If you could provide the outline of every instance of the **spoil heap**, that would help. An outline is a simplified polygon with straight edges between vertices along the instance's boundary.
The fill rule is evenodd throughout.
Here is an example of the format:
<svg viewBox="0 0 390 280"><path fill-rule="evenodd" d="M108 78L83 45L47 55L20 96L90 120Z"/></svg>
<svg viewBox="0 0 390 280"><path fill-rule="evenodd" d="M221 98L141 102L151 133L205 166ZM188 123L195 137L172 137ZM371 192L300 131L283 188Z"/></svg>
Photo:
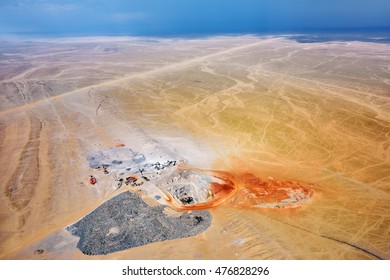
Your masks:
<svg viewBox="0 0 390 280"><path fill-rule="evenodd" d="M77 247L85 254L90 255L98 255L107 254L154 242L194 236L206 230L211 225L211 214L207 211L198 211L186 212L177 217L170 216L165 214L164 209L168 206L159 206L153 207L149 206L137 195L128 191L120 194L103 204L74 225L67 228L73 235L80 237Z"/></svg>

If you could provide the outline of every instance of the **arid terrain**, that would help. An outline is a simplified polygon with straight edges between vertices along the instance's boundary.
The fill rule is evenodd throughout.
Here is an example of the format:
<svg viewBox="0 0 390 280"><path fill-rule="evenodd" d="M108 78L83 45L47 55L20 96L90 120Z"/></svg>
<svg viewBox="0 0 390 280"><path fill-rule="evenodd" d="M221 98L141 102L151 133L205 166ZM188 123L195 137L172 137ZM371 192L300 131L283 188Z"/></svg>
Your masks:
<svg viewBox="0 0 390 280"><path fill-rule="evenodd" d="M284 37L259 38L255 36L220 37L186 39L111 37L52 39L0 39L0 259L390 259L390 44L351 41L346 42L299 43ZM145 208L161 209L162 221L190 217L205 223L211 213L211 223L192 235L173 235L168 226L167 236L133 243L143 244L106 254L86 255L78 247L79 238L68 231L75 223L86 224L85 216L123 192L133 192L143 200L134 200ZM137 164L127 171L143 185L122 184L118 179L120 169L110 165L106 174L90 155L130 148ZM178 192L173 183L175 179L190 192L199 192L190 197ZM143 173L142 166L156 170L156 180ZM118 229L112 226L104 236L116 236ZM156 167L166 162L166 174ZM97 179L96 185L89 184L90 175ZM181 162L172 170L170 161ZM118 167L123 159L115 153ZM182 172L193 172L185 178ZM137 229L132 227L132 234L137 235ZM196 216L198 209L205 216Z"/></svg>

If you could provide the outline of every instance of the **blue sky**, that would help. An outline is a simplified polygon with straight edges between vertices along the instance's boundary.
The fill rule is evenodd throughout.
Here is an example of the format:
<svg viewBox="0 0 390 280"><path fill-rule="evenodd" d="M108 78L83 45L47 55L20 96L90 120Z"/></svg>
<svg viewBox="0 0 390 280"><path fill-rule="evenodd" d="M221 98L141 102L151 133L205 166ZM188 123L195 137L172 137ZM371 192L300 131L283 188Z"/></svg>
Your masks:
<svg viewBox="0 0 390 280"><path fill-rule="evenodd" d="M138 35L203 34L259 33L270 32L296 31L327 28L380 27L390 27L390 0L0 0L0 33L17 33L101 35L132 34Z"/></svg>

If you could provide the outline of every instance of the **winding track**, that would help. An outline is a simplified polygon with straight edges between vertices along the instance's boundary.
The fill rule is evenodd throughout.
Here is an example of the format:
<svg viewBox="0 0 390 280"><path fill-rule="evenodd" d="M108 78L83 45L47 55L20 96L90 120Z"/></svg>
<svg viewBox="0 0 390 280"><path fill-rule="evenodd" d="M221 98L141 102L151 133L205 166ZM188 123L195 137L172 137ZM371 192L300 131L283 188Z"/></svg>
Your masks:
<svg viewBox="0 0 390 280"><path fill-rule="evenodd" d="M19 112L17 111L27 110L35 106L42 104L46 102L55 101L64 97L78 93L81 93L98 87L115 85L119 83L127 81L134 78L143 78L162 73L166 71L176 70L190 66L192 64L197 63L211 59L219 56L228 54L237 51L252 47L258 45L265 43L261 41L259 42L253 43L228 49L204 56L168 65L155 69L149 71L131 74L120 78L80 88L53 96L13 108L0 112L0 116L6 115L12 113Z"/></svg>

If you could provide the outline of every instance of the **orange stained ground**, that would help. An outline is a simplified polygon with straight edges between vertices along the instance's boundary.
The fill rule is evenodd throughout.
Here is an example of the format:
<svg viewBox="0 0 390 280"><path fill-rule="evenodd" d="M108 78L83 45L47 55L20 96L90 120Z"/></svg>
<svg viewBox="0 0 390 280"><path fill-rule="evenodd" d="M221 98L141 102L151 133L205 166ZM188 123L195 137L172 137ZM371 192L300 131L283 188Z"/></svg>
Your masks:
<svg viewBox="0 0 390 280"><path fill-rule="evenodd" d="M212 182L210 186L210 198L207 202L190 205L179 205L171 195L166 193L167 197L166 201L176 210L201 210L213 208L221 205L239 208L296 208L301 206L302 202L306 202L312 197L314 192L308 187L298 182L286 180L282 181L271 178L264 180L250 173L233 174L225 171L209 170L196 170L201 171L211 174L216 178L220 179L220 182ZM182 169L193 169L188 167L182 167Z"/></svg>

